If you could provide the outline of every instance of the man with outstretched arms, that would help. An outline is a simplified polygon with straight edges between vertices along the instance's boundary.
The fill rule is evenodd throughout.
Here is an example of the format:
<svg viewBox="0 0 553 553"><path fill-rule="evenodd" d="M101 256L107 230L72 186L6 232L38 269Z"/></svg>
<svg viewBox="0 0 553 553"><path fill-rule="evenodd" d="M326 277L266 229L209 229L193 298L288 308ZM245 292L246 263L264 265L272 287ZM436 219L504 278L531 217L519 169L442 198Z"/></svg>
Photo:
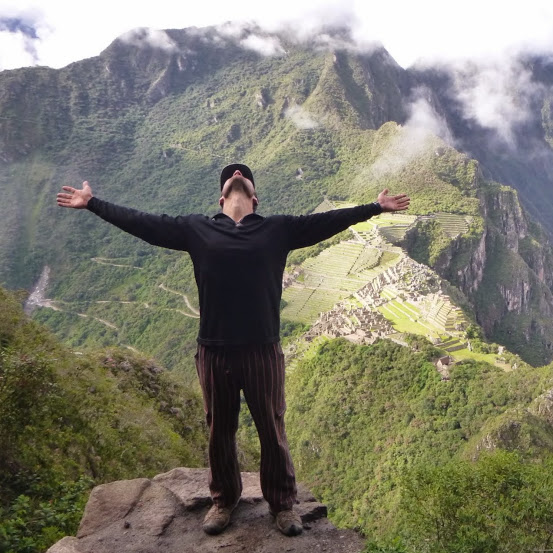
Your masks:
<svg viewBox="0 0 553 553"><path fill-rule="evenodd" d="M115 205L93 196L91 188L86 180L80 190L65 185L57 197L58 206L89 210L115 226L154 245L188 252L193 262L201 312L196 365L203 394L206 419L210 429L209 450L210 475L209 482L213 503L204 520L203 527L207 534L218 534L229 524L231 515L240 498L242 487L235 442L242 389L258 431L261 447L261 489L279 529L286 535L299 535L302 531L301 519L293 509L296 498L296 481L284 426L284 359L279 340L282 281L287 255L292 250L315 244L375 215L407 209L410 201L406 195L389 196L387 190L381 191L375 203L303 216L279 215L264 217L256 213L258 201L252 172L245 164L232 164L223 169L220 178L222 211L212 217L196 214L182 216L154 215Z"/></svg>

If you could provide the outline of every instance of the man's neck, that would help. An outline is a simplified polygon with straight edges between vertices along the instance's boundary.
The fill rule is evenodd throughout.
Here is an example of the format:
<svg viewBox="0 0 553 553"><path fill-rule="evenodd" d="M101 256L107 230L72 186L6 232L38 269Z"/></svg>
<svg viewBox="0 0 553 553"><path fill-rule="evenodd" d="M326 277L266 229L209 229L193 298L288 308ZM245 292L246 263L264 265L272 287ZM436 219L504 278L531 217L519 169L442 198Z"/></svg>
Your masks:
<svg viewBox="0 0 553 553"><path fill-rule="evenodd" d="M249 198L236 197L231 196L231 197L225 199L222 211L224 214L230 217L237 223L247 215L253 213L252 200Z"/></svg>

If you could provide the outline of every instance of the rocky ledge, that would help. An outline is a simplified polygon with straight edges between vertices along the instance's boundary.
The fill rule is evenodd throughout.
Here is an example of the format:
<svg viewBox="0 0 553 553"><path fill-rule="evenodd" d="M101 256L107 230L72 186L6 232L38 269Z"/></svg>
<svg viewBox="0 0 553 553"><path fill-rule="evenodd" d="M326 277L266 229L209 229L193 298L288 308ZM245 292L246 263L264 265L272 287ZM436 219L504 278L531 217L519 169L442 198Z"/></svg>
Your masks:
<svg viewBox="0 0 553 553"><path fill-rule="evenodd" d="M298 504L296 508L302 518L304 533L297 537L286 537L277 530L261 493L258 473L242 473L244 487L242 497L233 517L231 525L220 536L207 536L201 529L202 520L211 503L207 482L208 469L177 468L152 479L143 478L100 485L92 491L76 537L66 537L50 548L47 553L232 553L240 552L255 553L316 553L321 552L346 553L361 553L364 544L361 537L351 530L338 530L328 520L326 506L316 501L310 492L300 484L298 491Z"/></svg>

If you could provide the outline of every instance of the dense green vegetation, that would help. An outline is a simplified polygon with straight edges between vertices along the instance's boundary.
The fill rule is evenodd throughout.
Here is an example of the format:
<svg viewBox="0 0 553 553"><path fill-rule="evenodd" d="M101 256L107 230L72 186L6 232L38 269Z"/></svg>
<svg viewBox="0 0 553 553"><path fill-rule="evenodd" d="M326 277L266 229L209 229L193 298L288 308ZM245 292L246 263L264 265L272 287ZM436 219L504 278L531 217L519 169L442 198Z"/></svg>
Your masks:
<svg viewBox="0 0 553 553"><path fill-rule="evenodd" d="M532 493L544 494L534 462L541 457L548 459L553 447L553 430L547 420L533 441L526 439L538 425L520 416L513 407L532 410L532 402L553 384L553 367L522 369L507 373L485 363L466 361L451 368L450 380L442 380L432 363L441 353L428 344L418 344L418 353L388 341L381 341L372 346L355 346L342 339L323 343L308 360L300 361L289 379L289 436L300 478L308 483L328 506L336 523L358 528L381 547L399 540L407 547L406 551L443 551L444 539L455 535L456 544L450 551L511 551L514 545L545 543L547 530L553 523L548 504L532 507ZM524 511L516 510L520 519L507 520L491 539L497 544L509 537L509 547L477 549L464 532L473 532L475 543L484 539L489 528L518 503L525 504ZM493 447L510 449L517 453L511 457L494 456L491 461L480 461L472 469L474 455L492 443ZM503 485L512 486L512 490L492 486L493 479L502 479L505 473L520 479L512 483L508 478ZM444 494L450 475L458 475L460 497L456 498L455 487ZM489 486L489 497L478 499L481 487ZM497 428L509 428L508 422L516 421L507 442L507 433ZM513 533L515 521L525 519L528 523ZM431 510L432 515L417 532L425 513ZM455 512L455 504L464 505L465 511ZM451 511L441 508L448 501L452 502ZM456 529L457 514L464 525ZM553 484L547 479L547 491ZM484 476L476 480L480 470ZM534 528L540 531L533 537Z"/></svg>
<svg viewBox="0 0 553 553"><path fill-rule="evenodd" d="M406 243L410 256L418 262L430 266L434 266L439 257L449 245L451 241L447 236L439 223L434 220L424 220L418 224L415 232L409 233Z"/></svg>
<svg viewBox="0 0 553 553"><path fill-rule="evenodd" d="M380 543L370 540L366 548L366 553L404 553L412 551L466 553L477 551L485 553L497 553L527 550L542 551L550 547L553 525L552 508L553 474L552 470L553 457L549 456L542 462L528 462L517 453L498 450L484 455L475 461L451 461L439 466L419 466L407 472L401 480L401 499L396 514L401 526L397 536Z"/></svg>
<svg viewBox="0 0 553 553"><path fill-rule="evenodd" d="M92 355L76 355L58 344L48 332L24 316L17 298L0 289L0 486L0 551L23 553L42 551L55 540L75 532L89 491L93 484L125 478L151 476L178 466L205 466L206 438L201 400L196 388L186 387L150 359L121 350L108 350Z"/></svg>

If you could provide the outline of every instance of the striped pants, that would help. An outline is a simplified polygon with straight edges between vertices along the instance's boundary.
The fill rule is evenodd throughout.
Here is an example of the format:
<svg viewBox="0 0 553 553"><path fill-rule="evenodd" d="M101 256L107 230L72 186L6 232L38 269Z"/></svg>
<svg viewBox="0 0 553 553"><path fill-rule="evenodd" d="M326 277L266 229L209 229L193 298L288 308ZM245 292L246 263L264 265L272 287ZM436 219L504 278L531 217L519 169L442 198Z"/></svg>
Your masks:
<svg viewBox="0 0 553 553"><path fill-rule="evenodd" d="M196 365L203 394L206 419L210 429L209 450L209 461L210 467L209 486L214 503L222 507L234 505L241 497L242 485L237 456L235 435L237 430L240 405L240 389L242 389L259 435L261 450L260 482L263 495L273 512L290 509L296 501L296 486L294 469L287 441L284 424L285 400L284 383L285 375L283 354L279 343L241 346L206 346L199 344L196 356Z"/></svg>

